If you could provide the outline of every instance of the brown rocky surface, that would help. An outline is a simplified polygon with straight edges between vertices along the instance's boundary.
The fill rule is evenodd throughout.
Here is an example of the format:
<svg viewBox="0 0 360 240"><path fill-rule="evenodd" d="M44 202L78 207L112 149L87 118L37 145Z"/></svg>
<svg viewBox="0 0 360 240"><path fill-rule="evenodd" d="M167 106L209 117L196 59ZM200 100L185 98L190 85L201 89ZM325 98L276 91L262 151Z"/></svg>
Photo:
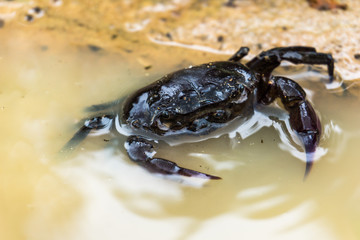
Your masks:
<svg viewBox="0 0 360 240"><path fill-rule="evenodd" d="M131 51L159 44L198 49L202 51L223 54L231 54L241 46L250 46L252 56L262 50L277 46L298 45L307 45L316 47L319 51L332 53L337 61L336 69L343 79L360 79L360 50L359 46L360 34L360 27L357 15L360 9L360 2L356 0L338 1L347 5L347 10L335 9L328 11L320 11L310 7L307 1L263 0L215 1L200 0L126 1L96 0L88 1L39 0L24 1L0 1L0 39L10 39L12 34L36 37L34 33L45 33L49 37L42 41L57 40L63 40L77 46L87 46L93 50L104 49L111 51Z"/></svg>

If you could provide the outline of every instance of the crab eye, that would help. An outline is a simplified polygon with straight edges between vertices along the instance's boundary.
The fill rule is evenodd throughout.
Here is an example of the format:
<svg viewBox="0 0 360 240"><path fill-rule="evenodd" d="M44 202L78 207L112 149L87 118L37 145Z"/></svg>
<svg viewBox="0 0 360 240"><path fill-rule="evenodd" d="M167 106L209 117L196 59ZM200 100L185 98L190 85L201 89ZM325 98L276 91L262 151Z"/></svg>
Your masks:
<svg viewBox="0 0 360 240"><path fill-rule="evenodd" d="M222 110L215 110L217 111L212 114L215 119L223 119L225 117L226 113L226 111Z"/></svg>
<svg viewBox="0 0 360 240"><path fill-rule="evenodd" d="M170 118L170 115L168 111L163 111L160 116L162 119L167 120Z"/></svg>

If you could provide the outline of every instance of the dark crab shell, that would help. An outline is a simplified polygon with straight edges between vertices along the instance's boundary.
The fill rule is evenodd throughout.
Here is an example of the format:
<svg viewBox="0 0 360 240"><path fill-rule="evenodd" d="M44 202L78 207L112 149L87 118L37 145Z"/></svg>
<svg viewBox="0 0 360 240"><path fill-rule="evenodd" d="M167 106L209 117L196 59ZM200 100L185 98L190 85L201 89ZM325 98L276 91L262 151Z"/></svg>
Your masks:
<svg viewBox="0 0 360 240"><path fill-rule="evenodd" d="M139 90L129 98L124 107L124 111L123 120L133 128L152 132L158 135L176 135L184 132L184 130L189 134L204 134L214 130L222 126L226 123L239 116L248 117L252 115L254 102L254 91L257 85L257 79L251 71L244 64L228 62L214 62L188 68L168 74L152 84Z"/></svg>

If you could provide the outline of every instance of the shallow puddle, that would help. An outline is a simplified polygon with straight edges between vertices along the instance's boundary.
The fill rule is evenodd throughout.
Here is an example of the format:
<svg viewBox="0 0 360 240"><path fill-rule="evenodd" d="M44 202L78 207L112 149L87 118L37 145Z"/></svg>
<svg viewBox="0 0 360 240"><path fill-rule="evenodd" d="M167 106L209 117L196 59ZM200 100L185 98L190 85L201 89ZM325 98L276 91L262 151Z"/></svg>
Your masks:
<svg viewBox="0 0 360 240"><path fill-rule="evenodd" d="M83 118L88 116L82 109L93 104L106 102L125 96L172 70L207 61L225 59L229 57L202 53L171 47L153 47L161 53L158 57L133 53L115 54L100 50L70 46L68 51L56 51L50 43L46 48L33 43L19 47L15 41L4 41L0 53L0 127L1 131L0 162L0 239L7 239L127 239L240 239L360 239L360 201L358 146L360 139L359 85L355 82L345 82L345 91L341 88L326 89L326 76L318 74L304 74L306 67L292 67L278 71L296 79L306 88L323 122L324 131L320 146L324 154L316 162L309 177L303 182L305 163L296 156L301 151L294 142L283 143L281 136L274 126L265 127L245 138L238 134L231 138L226 135L200 142L170 146L165 143L159 143L159 155L175 161L180 165L219 176L224 179L204 183L194 180L178 182L151 174L128 159L123 147L125 137L114 134L98 136L88 136L69 157L60 156L59 151L79 128ZM259 107L259 111L271 112L275 106L268 108Z"/></svg>

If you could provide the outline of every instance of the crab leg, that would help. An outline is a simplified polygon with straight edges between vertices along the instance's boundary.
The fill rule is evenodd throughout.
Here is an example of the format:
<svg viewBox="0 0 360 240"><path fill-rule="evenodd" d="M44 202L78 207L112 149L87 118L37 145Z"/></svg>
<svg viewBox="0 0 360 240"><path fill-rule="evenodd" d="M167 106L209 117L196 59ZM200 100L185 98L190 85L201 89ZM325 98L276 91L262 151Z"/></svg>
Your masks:
<svg viewBox="0 0 360 240"><path fill-rule="evenodd" d="M331 54L321 53L316 52L316 49L312 47L300 46L293 46L291 47L284 47L274 48L263 52L248 62L246 65L253 70L258 73L263 74L267 77L270 77L271 72L280 65L281 61L286 60L292 63L297 64L322 64L327 65L328 69L329 78L330 84L334 78L334 60Z"/></svg>
<svg viewBox="0 0 360 240"><path fill-rule="evenodd" d="M239 61L248 54L249 50L249 48L247 47L241 47L233 56L229 58L229 62L230 61L236 62Z"/></svg>
<svg viewBox="0 0 360 240"><path fill-rule="evenodd" d="M181 175L185 176L202 178L207 179L222 179L219 177L203 173L193 170L185 168L180 167L175 163L171 161L165 159L159 158L153 158L156 152L155 151L152 144L147 140L143 138L134 136L130 136L125 143L125 147L130 158L132 160L140 165L144 167L151 172L159 173L169 175Z"/></svg>
<svg viewBox="0 0 360 240"><path fill-rule="evenodd" d="M85 108L85 111L90 112L95 112L104 111L114 107L118 105L123 101L124 101L124 98L120 98L118 99L113 101L100 104L94 105L88 106L90 107Z"/></svg>
<svg viewBox="0 0 360 240"><path fill-rule="evenodd" d="M110 124L112 124L114 117L113 115L103 115L98 117L94 117L90 119L85 120L84 124L74 135L65 145L60 151L62 153L68 153L72 151L81 141L85 139L92 130L99 130L104 129L110 127Z"/></svg>
<svg viewBox="0 0 360 240"><path fill-rule="evenodd" d="M321 125L319 119L310 103L305 99L306 95L303 89L293 80L283 77L278 77L272 76L269 82L269 87L266 93L260 101L263 103L268 104L273 101L276 97L280 98L284 106L290 115L290 124L292 128L297 134L304 146L306 154L306 167L304 179L307 177L313 164L314 154L320 138L321 132Z"/></svg>

